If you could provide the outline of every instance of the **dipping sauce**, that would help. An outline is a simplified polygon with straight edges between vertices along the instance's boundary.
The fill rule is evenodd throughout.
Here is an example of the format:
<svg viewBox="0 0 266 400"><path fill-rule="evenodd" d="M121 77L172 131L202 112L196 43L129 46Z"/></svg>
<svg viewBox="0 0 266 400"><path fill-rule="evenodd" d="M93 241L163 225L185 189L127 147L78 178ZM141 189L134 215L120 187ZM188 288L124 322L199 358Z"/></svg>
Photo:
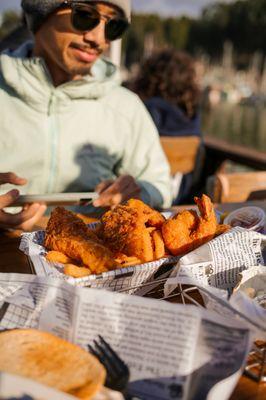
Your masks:
<svg viewBox="0 0 266 400"><path fill-rule="evenodd" d="M266 219L266 215L263 209L256 207L251 206L249 207L244 207L234 211L229 214L224 220L224 224L228 224L233 227L239 226L244 228L248 230L256 231L262 233L264 232L265 225Z"/></svg>

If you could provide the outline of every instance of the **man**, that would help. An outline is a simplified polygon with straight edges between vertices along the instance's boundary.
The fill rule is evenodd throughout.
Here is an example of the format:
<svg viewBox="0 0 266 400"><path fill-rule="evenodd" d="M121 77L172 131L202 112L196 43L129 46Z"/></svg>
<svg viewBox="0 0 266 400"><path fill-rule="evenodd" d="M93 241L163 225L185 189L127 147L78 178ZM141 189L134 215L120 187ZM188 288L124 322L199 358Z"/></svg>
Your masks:
<svg viewBox="0 0 266 400"><path fill-rule="evenodd" d="M99 200L94 201L94 207L112 207L132 197L139 197L154 207L169 206L171 202L169 168L159 142L158 134L150 117L137 96L121 87L117 68L107 60L99 58L107 50L111 41L120 37L127 28L130 14L129 0L84 1L36 0L22 0L22 7L25 13L27 22L35 37L34 45L27 43L14 53L1 55L0 98L1 111L0 170L7 166L13 171L18 172L29 179L25 189L27 193L43 193L85 191L97 190L100 194Z"/></svg>

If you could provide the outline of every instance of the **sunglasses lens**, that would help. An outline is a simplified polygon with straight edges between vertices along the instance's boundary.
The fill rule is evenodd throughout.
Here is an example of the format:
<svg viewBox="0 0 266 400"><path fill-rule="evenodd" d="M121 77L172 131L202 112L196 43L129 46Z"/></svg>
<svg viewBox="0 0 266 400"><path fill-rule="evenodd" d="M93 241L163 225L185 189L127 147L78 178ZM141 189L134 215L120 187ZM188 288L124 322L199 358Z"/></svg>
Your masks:
<svg viewBox="0 0 266 400"><path fill-rule="evenodd" d="M114 19L110 19L106 24L105 32L106 36L107 39L111 41L120 38L127 29L129 25L129 24L126 20L122 19L118 19L112 18Z"/></svg>
<svg viewBox="0 0 266 400"><path fill-rule="evenodd" d="M74 7L72 10L72 23L74 28L79 31L88 31L93 29L98 25L100 21L99 17L89 10L85 9L83 8L85 7Z"/></svg>
<svg viewBox="0 0 266 400"><path fill-rule="evenodd" d="M75 30L79 31L84 32L92 30L100 23L101 17L98 12L98 11L91 8L87 5L77 4L72 5L72 24ZM118 18L111 18L106 22L105 29L105 33L106 39L111 41L120 38L127 29L129 25L128 21L126 19Z"/></svg>

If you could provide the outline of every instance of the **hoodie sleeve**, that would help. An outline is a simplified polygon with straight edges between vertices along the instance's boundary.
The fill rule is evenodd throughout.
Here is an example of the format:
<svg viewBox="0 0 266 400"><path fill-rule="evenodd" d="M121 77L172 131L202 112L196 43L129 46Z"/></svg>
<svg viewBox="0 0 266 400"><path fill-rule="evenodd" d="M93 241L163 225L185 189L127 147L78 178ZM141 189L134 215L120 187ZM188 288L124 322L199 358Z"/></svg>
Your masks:
<svg viewBox="0 0 266 400"><path fill-rule="evenodd" d="M142 200L153 207L171 207L172 199L170 173L170 169L164 153L161 146L157 130L150 116L141 100L136 97L134 116L131 122L131 134L123 156L122 162L119 168L118 174L130 174L136 179L141 188L142 196Z"/></svg>

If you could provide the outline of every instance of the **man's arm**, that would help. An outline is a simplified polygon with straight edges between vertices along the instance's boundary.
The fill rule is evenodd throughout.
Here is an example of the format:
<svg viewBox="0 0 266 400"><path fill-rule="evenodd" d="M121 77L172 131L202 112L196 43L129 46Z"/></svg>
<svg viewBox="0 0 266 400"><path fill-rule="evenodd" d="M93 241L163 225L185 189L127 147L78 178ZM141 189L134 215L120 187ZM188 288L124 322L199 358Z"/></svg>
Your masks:
<svg viewBox="0 0 266 400"><path fill-rule="evenodd" d="M161 146L158 132L151 117L143 103L137 97L134 113L134 117L131 123L132 129L132 134L128 142L121 165L118 172L119 175L129 174L135 178L137 183L141 189L141 199L148 204L155 208L162 207L169 207L172 201L172 197L170 173L170 169L165 155Z"/></svg>
<svg viewBox="0 0 266 400"><path fill-rule="evenodd" d="M114 206L133 197L140 198L146 203L154 207L170 207L172 200L170 173L170 169L164 153L161 146L157 130L150 116L142 102L136 98L136 109L134 113L134 120L131 122L132 132L128 141L121 164L116 172L120 177L113 181L105 181L98 185L96 189L100 194L100 198L93 203L96 207Z"/></svg>

